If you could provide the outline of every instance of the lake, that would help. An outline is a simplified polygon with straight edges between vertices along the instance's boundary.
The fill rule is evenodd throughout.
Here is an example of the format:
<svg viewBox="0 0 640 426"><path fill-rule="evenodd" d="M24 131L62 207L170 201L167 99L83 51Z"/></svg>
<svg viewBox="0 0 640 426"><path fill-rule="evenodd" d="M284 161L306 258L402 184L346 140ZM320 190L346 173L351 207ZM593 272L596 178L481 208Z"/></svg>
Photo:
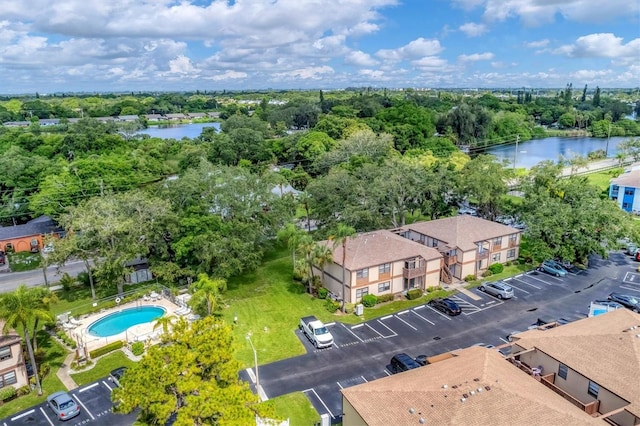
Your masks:
<svg viewBox="0 0 640 426"><path fill-rule="evenodd" d="M175 139L179 140L185 137L192 139L200 136L202 129L209 127L213 127L220 131L220 123L216 122L211 122L207 123L194 123L184 124L162 125L151 125L147 128L140 131L137 133L146 134L152 137L154 137L165 139Z"/></svg>
<svg viewBox="0 0 640 426"><path fill-rule="evenodd" d="M562 157L566 159L573 158L576 154L585 157L588 153L607 149L607 138L595 138L585 137L571 138L549 137L550 138L537 139L518 143L516 156L516 144L490 147L484 152L493 155L502 160L507 160L512 167L515 159L515 168L530 168L545 160L549 160L556 162ZM613 137L609 139L608 148L608 157L614 157L617 152L617 148L618 144L631 138L627 137Z"/></svg>

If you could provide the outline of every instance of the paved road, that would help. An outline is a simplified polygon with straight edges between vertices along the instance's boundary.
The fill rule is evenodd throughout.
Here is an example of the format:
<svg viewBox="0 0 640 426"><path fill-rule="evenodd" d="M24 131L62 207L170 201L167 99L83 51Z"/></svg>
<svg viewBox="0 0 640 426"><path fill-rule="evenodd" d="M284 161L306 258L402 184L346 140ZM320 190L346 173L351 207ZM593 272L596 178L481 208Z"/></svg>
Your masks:
<svg viewBox="0 0 640 426"><path fill-rule="evenodd" d="M609 260L594 260L588 270L561 279L542 273L528 273L508 280L515 290L515 299L501 301L477 290L473 290L481 299L476 301L462 294L454 296L463 309L463 314L453 318L442 314L425 305L355 326L338 323L329 326L337 343L331 349L315 350L305 338L300 336L309 353L305 355L280 361L259 367L260 386L269 398L302 390L320 413L328 413L337 423L341 416L341 389L390 375L387 364L395 353L405 352L412 356L423 354L430 356L468 346L481 342L496 345L503 344L512 332L525 330L540 318L577 320L587 316L589 301L604 298L613 290L640 296L640 273L636 272L635 262L621 253L613 253ZM246 371L242 376L252 383Z"/></svg>
<svg viewBox="0 0 640 426"><path fill-rule="evenodd" d="M42 269L20 272L4 272L0 273L0 293L9 292L15 290L19 285L24 284L30 287L40 286L44 284L44 275ZM86 270L83 261L75 261L67 264L62 268L59 274L56 266L51 266L47 268L47 278L50 284L59 281L61 277L65 272L72 276L76 276Z"/></svg>

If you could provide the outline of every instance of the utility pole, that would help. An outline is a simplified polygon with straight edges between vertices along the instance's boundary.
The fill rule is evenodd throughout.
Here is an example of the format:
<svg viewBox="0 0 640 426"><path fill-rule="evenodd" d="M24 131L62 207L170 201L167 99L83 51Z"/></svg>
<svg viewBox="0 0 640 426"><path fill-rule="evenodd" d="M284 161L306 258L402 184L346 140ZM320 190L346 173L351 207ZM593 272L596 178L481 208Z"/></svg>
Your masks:
<svg viewBox="0 0 640 426"><path fill-rule="evenodd" d="M605 154L605 158L608 158L608 150L610 138L611 128L611 121L609 121L608 131L608 135L607 140Z"/></svg>
<svg viewBox="0 0 640 426"><path fill-rule="evenodd" d="M518 151L519 137L519 133L516 137L516 143L515 147L514 158L513 169L515 170L516 168Z"/></svg>

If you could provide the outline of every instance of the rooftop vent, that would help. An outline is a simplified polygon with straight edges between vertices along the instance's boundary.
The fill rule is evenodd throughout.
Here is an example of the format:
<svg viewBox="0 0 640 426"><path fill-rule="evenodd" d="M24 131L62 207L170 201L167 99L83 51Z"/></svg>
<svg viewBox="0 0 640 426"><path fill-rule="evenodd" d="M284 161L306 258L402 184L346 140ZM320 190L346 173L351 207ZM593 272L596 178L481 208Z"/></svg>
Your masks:
<svg viewBox="0 0 640 426"><path fill-rule="evenodd" d="M470 391L470 395L472 396L475 395L475 391L471 390L473 391Z"/></svg>
<svg viewBox="0 0 640 426"><path fill-rule="evenodd" d="M477 378L472 379L476 382L480 382L478 381L481 379Z"/></svg>
<svg viewBox="0 0 640 426"><path fill-rule="evenodd" d="M482 392L482 388L480 387L478 387L477 390L478 393L481 393Z"/></svg>
<svg viewBox="0 0 640 426"><path fill-rule="evenodd" d="M443 384L442 387L443 389L447 389L448 387L448 385L447 384Z"/></svg>
<svg viewBox="0 0 640 426"><path fill-rule="evenodd" d="M452 387L453 389L457 389L459 387L457 385L453 385Z"/></svg>
<svg viewBox="0 0 640 426"><path fill-rule="evenodd" d="M489 391L491 390L490 386L485 386L485 388L488 392Z"/></svg>
<svg viewBox="0 0 640 426"><path fill-rule="evenodd" d="M411 407L410 409L409 407L409 413L413 414L415 413L415 409Z"/></svg>
<svg viewBox="0 0 640 426"><path fill-rule="evenodd" d="M464 397L459 400L463 403L466 401L466 397L465 399Z"/></svg>
<svg viewBox="0 0 640 426"><path fill-rule="evenodd" d="M420 424L425 424L425 420L424 418L420 418L419 421Z"/></svg>
<svg viewBox="0 0 640 426"><path fill-rule="evenodd" d="M464 394L463 395L464 400L465 399L469 397L470 396L466 393Z"/></svg>

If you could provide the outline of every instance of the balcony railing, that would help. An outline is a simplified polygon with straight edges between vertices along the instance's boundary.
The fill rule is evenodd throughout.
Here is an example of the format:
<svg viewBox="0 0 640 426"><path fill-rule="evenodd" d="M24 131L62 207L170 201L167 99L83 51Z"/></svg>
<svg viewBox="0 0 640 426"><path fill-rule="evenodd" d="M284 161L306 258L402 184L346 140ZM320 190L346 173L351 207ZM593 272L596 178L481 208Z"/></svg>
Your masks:
<svg viewBox="0 0 640 426"><path fill-rule="evenodd" d="M518 244L517 240L509 240L508 245L509 248L513 248L518 246Z"/></svg>
<svg viewBox="0 0 640 426"><path fill-rule="evenodd" d="M403 277L409 279L420 277L426 275L426 265L422 265L414 268L403 268Z"/></svg>
<svg viewBox="0 0 640 426"><path fill-rule="evenodd" d="M588 414L591 415L598 413L599 405L598 399L589 403L584 403L571 395L569 393L558 387L554 384L555 378L555 373L551 373L541 377L541 382L547 387L554 391L573 404Z"/></svg>
<svg viewBox="0 0 640 426"><path fill-rule="evenodd" d="M499 251L503 249L502 244L502 243L498 244L493 244L492 249L493 252Z"/></svg>
<svg viewBox="0 0 640 426"><path fill-rule="evenodd" d="M444 261L445 265L450 266L457 263L458 262L457 257L456 255L449 255L445 254L444 257Z"/></svg>
<svg viewBox="0 0 640 426"><path fill-rule="evenodd" d="M481 251L477 251L477 259L485 259L489 257L489 251L487 250L483 250Z"/></svg>

